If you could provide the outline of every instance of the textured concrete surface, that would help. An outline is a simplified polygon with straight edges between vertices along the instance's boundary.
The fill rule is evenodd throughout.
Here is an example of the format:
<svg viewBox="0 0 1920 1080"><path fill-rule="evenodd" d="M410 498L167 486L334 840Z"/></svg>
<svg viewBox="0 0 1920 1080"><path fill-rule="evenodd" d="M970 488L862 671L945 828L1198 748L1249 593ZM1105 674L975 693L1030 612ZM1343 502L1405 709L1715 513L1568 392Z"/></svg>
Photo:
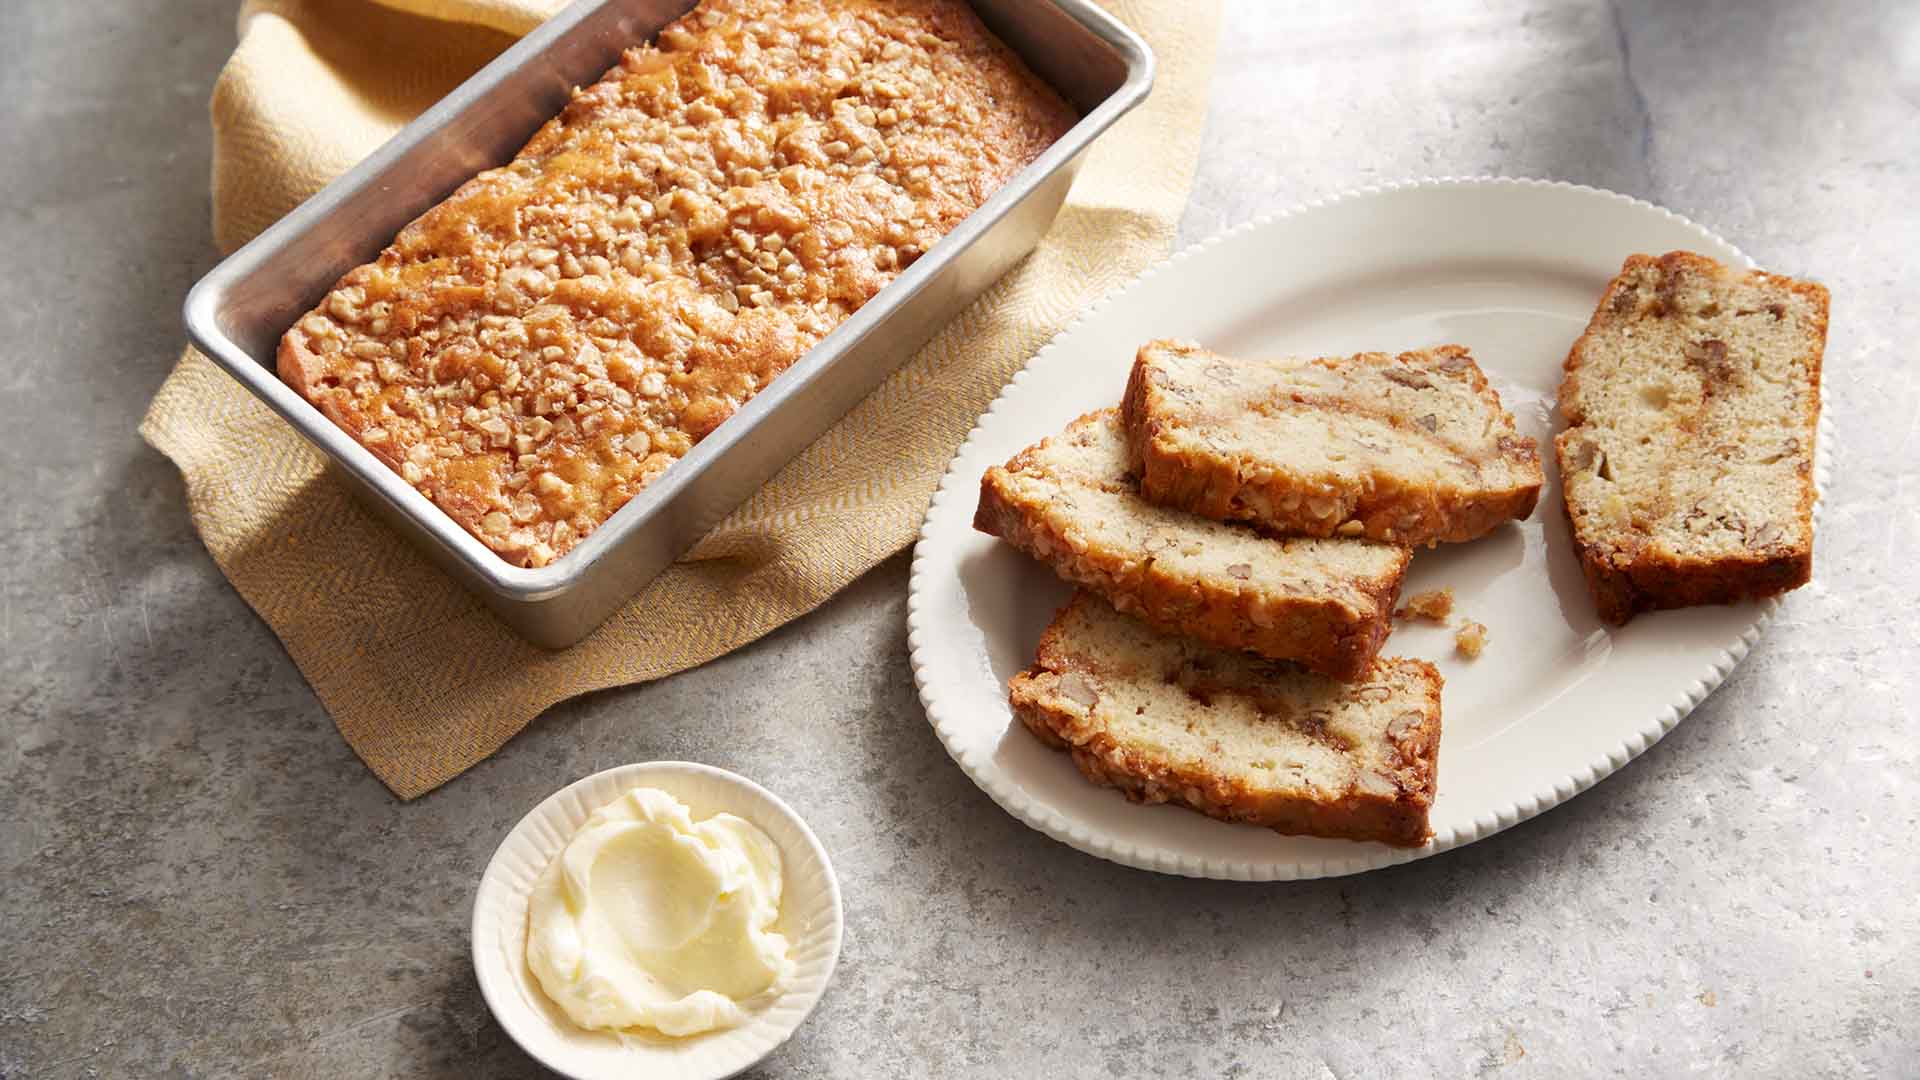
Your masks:
<svg viewBox="0 0 1920 1080"><path fill-rule="evenodd" d="M1502 172L1581 180L1656 200L1721 230L1769 267L1819 276L1836 294L1828 380L1841 457L1813 586L1797 594L1737 674L1675 733L1597 789L1533 822L1444 857L1354 879L1263 887L1157 878L1080 856L1007 818L952 767L923 720L905 661L905 559L893 559L823 610L727 660L654 686L603 694L554 710L490 762L420 803L399 805L352 758L272 637L222 581L192 534L173 469L138 441L133 426L176 351L180 295L209 264L205 98L231 37L232 0L0 4L0 230L12 270L0 277L0 510L9 556L0 571L0 1076L537 1076L489 1018L469 972L466 927L476 875L505 829L551 789L602 766L663 756L714 762L766 781L807 816L836 859L847 899L847 952L816 1016L762 1068L763 1076L1920 1075L1920 806L1913 537L1920 534L1920 388L1910 350L1920 331L1909 266L1920 240L1920 8L1888 0L1569 3L1233 3L1187 238L1363 183L1427 174Z"/></svg>

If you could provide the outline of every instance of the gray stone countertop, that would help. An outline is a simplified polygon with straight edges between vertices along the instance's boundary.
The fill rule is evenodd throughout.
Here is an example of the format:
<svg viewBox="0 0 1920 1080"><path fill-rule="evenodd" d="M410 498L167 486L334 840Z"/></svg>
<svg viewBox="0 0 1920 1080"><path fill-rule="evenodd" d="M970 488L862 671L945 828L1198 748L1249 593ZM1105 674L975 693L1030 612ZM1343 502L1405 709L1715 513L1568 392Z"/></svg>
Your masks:
<svg viewBox="0 0 1920 1080"><path fill-rule="evenodd" d="M905 557L889 560L820 611L702 670L557 707L480 768L423 800L401 805L353 757L273 637L223 581L191 531L177 474L133 430L177 350L183 290L210 265L206 97L231 39L233 0L0 5L0 226L11 269L0 277L0 491L7 552L0 589L0 1076L530 1076L539 1072L490 1019L469 967L467 925L476 876L508 826L555 787L614 763L667 757L712 762L771 783L808 819L836 859L848 906L845 956L820 1009L756 1076L1920 1075L1920 678L1911 600L1919 585L1919 310L1910 273L1920 227L1920 6L1888 0L1230 2L1201 165L1182 241L1361 184L1425 175L1497 173L1565 178L1649 198L1721 231L1770 268L1822 279L1834 292L1827 403L1840 439L1816 572L1725 686L1661 744L1576 801L1468 849L1356 878L1263 887L1152 876L1079 855L1004 815L952 765L925 722L906 663Z"/></svg>

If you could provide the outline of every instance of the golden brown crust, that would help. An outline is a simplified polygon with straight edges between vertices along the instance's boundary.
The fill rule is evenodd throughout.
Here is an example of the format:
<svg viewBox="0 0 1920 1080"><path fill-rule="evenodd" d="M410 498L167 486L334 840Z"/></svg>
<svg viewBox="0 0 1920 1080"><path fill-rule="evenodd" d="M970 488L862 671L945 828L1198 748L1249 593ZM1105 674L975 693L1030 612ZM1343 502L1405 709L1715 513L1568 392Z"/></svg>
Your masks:
<svg viewBox="0 0 1920 1080"><path fill-rule="evenodd" d="M1045 745L1068 752L1079 770L1091 783L1116 789L1134 803L1174 803L1224 821L1257 825L1285 834L1383 842L1399 846L1419 847L1431 837L1429 814L1437 784L1442 681L1436 668L1423 660L1380 659L1370 670L1375 676L1396 669L1424 688L1417 710L1403 714L1391 731L1398 762L1391 782L1374 791L1353 787L1338 791L1261 786L1205 761L1176 761L1117 736L1094 708L1082 707L1059 694L1060 678L1087 661L1058 639L1076 606L1090 602L1083 592L1061 612L1043 636L1034 666L1011 681L1008 694L1015 717Z"/></svg>
<svg viewBox="0 0 1920 1080"><path fill-rule="evenodd" d="M402 472L403 460L395 456L391 442L372 443L361 437L369 422L363 412L343 405L336 395L308 392L325 376L326 365L311 349L304 334L289 332L282 340L277 352L277 368L280 378L316 406L325 417L358 442L384 465L397 473ZM460 485L444 482L438 472L424 475L415 485L425 496L450 517L471 531L489 508ZM505 536L488 545L501 557L516 565L528 565L528 544L514 542L514 537Z"/></svg>
<svg viewBox="0 0 1920 1080"><path fill-rule="evenodd" d="M376 261L352 270L286 334L277 361L283 379L508 562L537 567L565 553L862 305L1067 130L1076 116L957 0L833 0L803 5L771 0L707 0L576 96L508 165L482 173L404 229Z"/></svg>
<svg viewBox="0 0 1920 1080"><path fill-rule="evenodd" d="M1164 630L1188 635L1220 647L1247 650L1270 658L1288 660L1337 679L1352 680L1367 671L1392 628L1391 614L1411 552L1395 548L1387 572L1376 578L1342 579L1340 595L1301 595L1267 587L1255 572L1245 579L1189 575L1171 572L1148 552L1091 544L1071 532L1074 521L1054 504L1020 496L1013 489L1010 475L1031 468L1045 441L984 474L973 527L1007 542L1047 564L1062 578L1100 593L1119 609ZM1083 416L1077 425L1095 421L1107 410Z"/></svg>
<svg viewBox="0 0 1920 1080"><path fill-rule="evenodd" d="M1390 468L1373 470L1361 484L1333 483L1326 477L1299 472L1282 449L1259 463L1199 440L1171 438L1174 430L1195 424L1193 391L1168 364L1169 357L1212 359L1231 381L1244 361L1230 361L1183 342L1155 341L1140 348L1130 374L1121 409L1143 495L1152 501L1219 520L1245 520L1282 535L1361 537L1416 547L1473 540L1511 520L1527 518L1535 508L1543 479L1536 440L1518 434L1511 417L1465 347L1450 345L1399 354L1369 353L1316 359L1310 365L1330 371L1381 372L1401 386L1432 386L1434 380L1448 380L1472 394L1494 435L1487 463L1472 462L1467 476L1443 483L1430 476L1406 476ZM1252 402L1262 408L1307 410L1384 422L1409 441L1425 440L1432 461L1461 461L1460 448L1416 424L1420 417L1396 414L1378 404L1300 388L1274 402Z"/></svg>
<svg viewBox="0 0 1920 1080"><path fill-rule="evenodd" d="M1261 794L1218 783L1218 779L1203 770L1172 769L1101 738L1069 749L1076 767L1090 782L1119 790L1129 801L1146 804L1174 802L1219 820L1261 826L1283 834L1377 842L1406 847L1422 847L1432 836L1428 815L1431 802L1405 795L1381 796L1354 792L1323 801L1280 794ZM1060 715L1053 712L1038 722L1051 722Z"/></svg>
<svg viewBox="0 0 1920 1080"><path fill-rule="evenodd" d="M1429 820L1431 798L1404 794L1389 796L1352 792L1326 799L1303 798L1292 794L1255 792L1206 770L1171 766L1121 745L1105 735L1091 736L1085 744L1073 745L1052 730L1057 726L1064 730L1075 718L1067 710L1016 697L1013 710L1025 726L1053 748L1067 751L1078 770L1090 783L1119 790L1129 801L1144 804L1174 803L1222 821L1260 826L1282 834L1377 842L1406 847L1422 847L1432 836Z"/></svg>
<svg viewBox="0 0 1920 1080"><path fill-rule="evenodd" d="M1601 619L1622 626L1640 612L1763 598L1796 589L1810 580L1812 569L1812 517L1817 491L1812 472L1812 449L1817 441L1822 366L1828 326L1829 294L1822 285L1761 271L1735 272L1713 259L1690 252L1674 251L1661 256L1631 255L1607 287L1587 327L1568 352L1558 396L1561 411L1569 426L1555 441L1574 546ZM1799 436L1801 481L1791 513L1806 543L1761 545L1715 558L1695 558L1660 547L1630 532L1604 534L1586 524L1574 509L1572 487L1575 475L1587 466L1581 455L1583 429L1588 419L1578 406L1579 379L1591 344L1606 330L1610 319L1646 301L1636 294L1636 282L1650 275L1658 284L1645 314L1656 319L1677 317L1671 292L1683 276L1782 290L1808 301L1815 344L1807 360L1805 393L1812 403Z"/></svg>
<svg viewBox="0 0 1920 1080"><path fill-rule="evenodd" d="M1752 558L1731 557L1702 562L1655 552L1623 553L1611 544L1586 543L1576 538L1573 543L1601 619L1622 626L1640 612L1704 605L1728 604L1775 595L1800 587L1811 579L1812 550Z"/></svg>

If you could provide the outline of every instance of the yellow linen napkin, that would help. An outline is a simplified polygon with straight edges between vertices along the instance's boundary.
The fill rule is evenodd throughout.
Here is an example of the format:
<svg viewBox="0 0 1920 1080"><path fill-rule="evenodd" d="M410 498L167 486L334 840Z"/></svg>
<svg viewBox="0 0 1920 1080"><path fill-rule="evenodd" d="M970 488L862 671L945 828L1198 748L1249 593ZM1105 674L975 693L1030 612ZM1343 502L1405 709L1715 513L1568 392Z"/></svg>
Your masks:
<svg viewBox="0 0 1920 1080"><path fill-rule="evenodd" d="M358 504L313 448L197 351L188 348L150 406L141 434L183 471L191 515L216 564L281 639L356 753L401 798L420 796L485 758L551 704L589 691L663 677L718 657L809 611L911 540L950 455L1011 374L1078 313L1168 251L1192 181L1218 29L1218 0L1106 0L1106 6L1150 41L1160 65L1153 97L1096 143L1058 220L1034 254L991 288L877 390L586 640L557 653L529 646ZM249 0L240 13L241 41L213 91L215 233L223 250L238 246L371 150L521 34L564 5L560 0Z"/></svg>

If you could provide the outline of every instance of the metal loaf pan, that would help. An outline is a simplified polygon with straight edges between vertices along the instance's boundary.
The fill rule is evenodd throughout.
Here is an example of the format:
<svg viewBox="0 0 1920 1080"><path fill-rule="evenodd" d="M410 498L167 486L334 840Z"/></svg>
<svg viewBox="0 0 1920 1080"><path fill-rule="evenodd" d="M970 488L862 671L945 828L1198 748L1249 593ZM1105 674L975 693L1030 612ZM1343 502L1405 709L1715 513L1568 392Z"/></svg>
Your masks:
<svg viewBox="0 0 1920 1080"><path fill-rule="evenodd" d="M1140 39L1089 0L972 0L983 21L1083 115L1071 130L887 287L573 549L544 568L520 568L499 558L277 378L274 357L280 337L350 269L376 257L400 229L478 172L508 161L567 101L573 87L597 81L621 56L694 5L683 0L580 0L498 57L366 159L217 266L189 292L183 316L192 342L329 456L371 507L531 642L558 649L584 637L875 387L972 299L1035 246L1062 206L1075 171L1092 141L1149 94L1154 58Z"/></svg>

